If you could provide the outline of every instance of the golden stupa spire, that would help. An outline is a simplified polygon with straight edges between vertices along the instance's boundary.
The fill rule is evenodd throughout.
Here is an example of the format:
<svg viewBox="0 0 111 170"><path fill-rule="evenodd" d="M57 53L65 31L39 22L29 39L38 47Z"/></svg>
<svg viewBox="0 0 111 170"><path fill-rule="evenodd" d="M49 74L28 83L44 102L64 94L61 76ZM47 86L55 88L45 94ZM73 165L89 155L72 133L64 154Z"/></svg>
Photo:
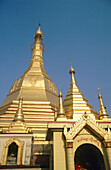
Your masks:
<svg viewBox="0 0 111 170"><path fill-rule="evenodd" d="M75 76L74 78L75 71L73 67L72 68L72 63L71 61L71 66L69 72L71 75L71 81L70 85L73 86L73 85L77 86L75 80Z"/></svg>
<svg viewBox="0 0 111 170"><path fill-rule="evenodd" d="M21 96L19 99L19 103L17 111L14 117L14 120L12 121L22 121L23 122L24 121L24 117L22 109L22 105L23 99Z"/></svg>
<svg viewBox="0 0 111 170"><path fill-rule="evenodd" d="M29 67L27 69L24 73L19 79L14 82L10 89L9 93L6 98L4 102L3 101L2 106L6 105L12 102L13 101L18 100L21 95L25 101L48 101L55 106L58 106L58 93L57 88L55 84L49 77L46 71L45 71L43 59L43 51L42 40L43 38L40 26L40 24L39 24L37 32L35 33L33 50L32 51L32 56Z"/></svg>
<svg viewBox="0 0 111 170"><path fill-rule="evenodd" d="M94 109L93 111L93 107L89 104L88 105L88 101L82 93L78 86L77 86L74 75L75 73L75 71L73 67L72 66L72 62L70 68L69 73L71 74L71 78L70 87L68 91L66 96L65 97L63 102L63 106L65 111L65 114L68 120L69 119L78 120L83 114L84 113L83 110L84 110L89 114L95 119L96 116L98 119L98 114Z"/></svg>
<svg viewBox="0 0 111 170"><path fill-rule="evenodd" d="M32 52L32 58L31 63L35 61L39 61L40 63L44 65L43 62L43 57L42 59L43 53L43 46L42 45L43 35L40 28L40 22L39 24L38 29L36 33L35 34L34 38L35 40Z"/></svg>
<svg viewBox="0 0 111 170"><path fill-rule="evenodd" d="M109 117L109 115L108 115L105 107L103 103L102 97L99 90L101 89L99 87L98 90L98 97L100 105L100 111L99 109L100 116L99 116L101 120L104 119L110 118Z"/></svg>
<svg viewBox="0 0 111 170"><path fill-rule="evenodd" d="M29 133L32 131L29 132L29 130L26 125L24 119L23 111L22 110L22 106L23 98L21 97L20 96L19 100L17 112L16 112L13 120L6 131L6 133Z"/></svg>
<svg viewBox="0 0 111 170"><path fill-rule="evenodd" d="M59 98L59 106L57 116L57 120L60 120L64 118L66 119L65 114L65 112L63 107L62 98L62 94L60 89Z"/></svg>

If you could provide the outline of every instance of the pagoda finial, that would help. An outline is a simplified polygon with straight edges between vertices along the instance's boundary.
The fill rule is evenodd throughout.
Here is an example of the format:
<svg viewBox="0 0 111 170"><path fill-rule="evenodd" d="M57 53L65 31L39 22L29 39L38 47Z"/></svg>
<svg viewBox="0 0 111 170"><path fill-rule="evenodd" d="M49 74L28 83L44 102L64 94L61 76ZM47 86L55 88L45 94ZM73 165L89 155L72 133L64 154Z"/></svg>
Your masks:
<svg viewBox="0 0 111 170"><path fill-rule="evenodd" d="M18 108L16 113L14 117L14 120L12 121L20 121L24 122L24 117L22 109L23 98L21 97L20 96L19 101Z"/></svg>
<svg viewBox="0 0 111 170"><path fill-rule="evenodd" d="M100 92L100 88L98 88L98 99L103 97L101 95Z"/></svg>
<svg viewBox="0 0 111 170"><path fill-rule="evenodd" d="M43 60L43 46L42 45L43 35L40 28L40 21L39 24L37 32L35 34L35 38L34 36L35 41L33 47L32 54L31 65L32 63L33 62L38 61L43 65L44 65Z"/></svg>
<svg viewBox="0 0 111 170"><path fill-rule="evenodd" d="M65 118L65 113L62 102L62 93L60 89L59 96L59 107L57 115L57 118Z"/></svg>
<svg viewBox="0 0 111 170"><path fill-rule="evenodd" d="M71 66L69 72L71 75L71 84L69 85L76 85L75 78L74 77L75 71L73 67L72 68L72 63L71 61Z"/></svg>
<svg viewBox="0 0 111 170"><path fill-rule="evenodd" d="M72 63L71 61L71 66L69 72L70 74L73 73L75 74L75 71L73 67L72 68Z"/></svg>
<svg viewBox="0 0 111 170"><path fill-rule="evenodd" d="M101 89L99 87L98 90L98 97L100 105L100 111L99 109L100 117L99 115L100 119L105 119L109 118L109 115L108 115L105 107L103 103L102 97L99 90Z"/></svg>
<svg viewBox="0 0 111 170"><path fill-rule="evenodd" d="M64 111L62 103L62 93L60 89L59 96L59 112L60 114L64 114Z"/></svg>
<svg viewBox="0 0 111 170"><path fill-rule="evenodd" d="M43 35L40 28L41 24L40 26L40 20L39 23L38 29L35 35L36 38L37 35L41 35L41 38L43 38Z"/></svg>

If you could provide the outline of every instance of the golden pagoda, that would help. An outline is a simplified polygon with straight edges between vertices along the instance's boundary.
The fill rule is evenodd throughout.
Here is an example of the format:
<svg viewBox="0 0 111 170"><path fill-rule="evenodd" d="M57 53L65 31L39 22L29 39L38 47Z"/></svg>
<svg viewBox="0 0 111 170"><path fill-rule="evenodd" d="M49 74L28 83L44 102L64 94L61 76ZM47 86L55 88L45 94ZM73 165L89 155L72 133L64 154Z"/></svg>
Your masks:
<svg viewBox="0 0 111 170"><path fill-rule="evenodd" d="M96 112L82 93L77 84L75 78L75 71L71 64L69 72L71 76L70 87L62 103L62 93L60 89L59 95L55 84L49 77L44 67L43 56L43 48L42 44L43 36L39 23L38 29L34 37L34 45L32 51L32 57L29 66L23 75L13 83L5 100L0 107L0 169L13 169L38 170L44 169L45 170L65 170L86 169L111 170L111 121L104 105L100 92L98 92L98 96L100 107L99 113Z"/></svg>
<svg viewBox="0 0 111 170"><path fill-rule="evenodd" d="M5 100L0 107L0 128L2 131L2 128L7 129L10 123L13 119L18 107L19 99L22 95L23 101L22 108L24 115L24 119L28 128L29 128L33 131L34 135L34 144L38 143L38 139L40 141L44 141L46 136L47 126L47 122L55 119L55 109L58 108L59 99L58 96L58 92L55 84L49 77L46 71L45 70L43 60L43 47L42 45L43 35L40 28L40 23L39 26L34 38L35 40L32 52L32 58L29 66L25 72L19 79L15 81L11 87L9 92Z"/></svg>

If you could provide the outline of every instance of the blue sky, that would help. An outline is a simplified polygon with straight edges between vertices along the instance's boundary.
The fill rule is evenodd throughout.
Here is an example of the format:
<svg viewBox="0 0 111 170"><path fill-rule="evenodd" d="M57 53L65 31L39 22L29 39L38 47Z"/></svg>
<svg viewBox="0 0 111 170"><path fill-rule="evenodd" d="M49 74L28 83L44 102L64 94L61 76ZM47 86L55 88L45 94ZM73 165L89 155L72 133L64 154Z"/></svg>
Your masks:
<svg viewBox="0 0 111 170"><path fill-rule="evenodd" d="M59 86L61 83L61 88L64 98L69 88L70 82L69 67L70 69L70 57L74 68L76 72L76 81L78 86L84 95L89 101L89 104L93 105L94 109L99 112L98 89L100 86L100 91L103 97L104 103L110 116L111 116L111 0L46 0L0 0L0 105L4 100L9 90L14 81L18 79L24 72L28 66L31 59L31 46L34 41L34 35L37 29L40 20L41 25L41 29L43 33L44 54L43 56L46 70L51 79L54 81L59 91Z"/></svg>

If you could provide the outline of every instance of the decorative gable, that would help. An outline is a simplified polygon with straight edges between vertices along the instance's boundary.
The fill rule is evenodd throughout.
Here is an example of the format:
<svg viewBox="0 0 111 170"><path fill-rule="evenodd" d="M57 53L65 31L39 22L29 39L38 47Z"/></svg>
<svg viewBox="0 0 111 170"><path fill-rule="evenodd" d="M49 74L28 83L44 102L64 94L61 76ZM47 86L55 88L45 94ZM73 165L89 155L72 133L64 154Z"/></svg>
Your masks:
<svg viewBox="0 0 111 170"><path fill-rule="evenodd" d="M86 112L85 112L83 116L73 125L75 126L69 129L71 130L67 131L67 127L64 127L64 134L66 138L66 140L73 140L79 133L83 133L85 131L84 127L86 127L91 131L97 136L102 139L104 139L107 133L107 131L106 131L97 123L96 122L96 121L91 118L90 117ZM88 134L88 131L87 132Z"/></svg>

